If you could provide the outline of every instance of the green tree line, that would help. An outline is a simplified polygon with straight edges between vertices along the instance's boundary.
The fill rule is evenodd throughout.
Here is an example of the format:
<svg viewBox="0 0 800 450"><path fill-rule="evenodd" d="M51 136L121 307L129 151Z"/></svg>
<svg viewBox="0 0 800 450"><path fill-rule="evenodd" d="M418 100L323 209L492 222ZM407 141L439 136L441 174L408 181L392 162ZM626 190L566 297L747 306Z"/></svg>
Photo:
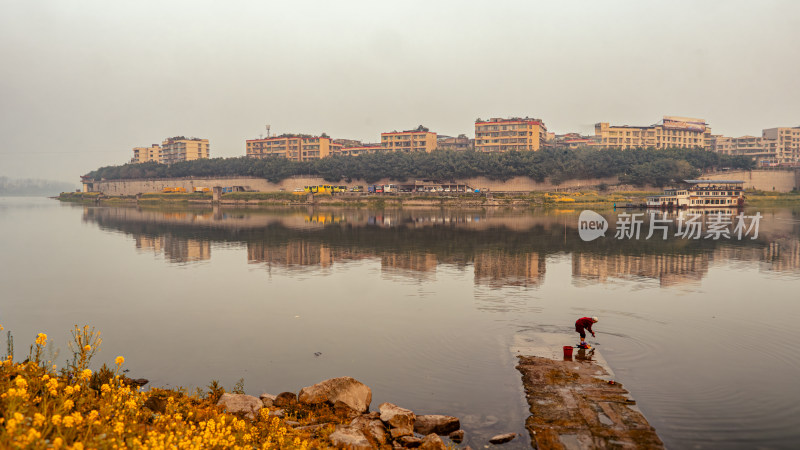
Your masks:
<svg viewBox="0 0 800 450"><path fill-rule="evenodd" d="M518 176L528 177L541 182L548 178L556 185L567 180L618 176L622 182L639 185L648 184L661 186L677 180L697 177L704 171L721 168L750 169L755 163L748 157L724 155L700 149L639 149L635 150L546 148L535 152L484 153L472 151L436 151L429 153L382 152L355 156L332 156L317 160L297 162L280 157L257 159L244 157L204 159L166 165L153 162L102 167L86 175L96 180L153 178L250 176L264 178L271 182L278 182L295 175L319 176L331 183L361 179L369 183L385 178L401 181L416 179L452 180L481 176L496 180L505 180Z"/></svg>

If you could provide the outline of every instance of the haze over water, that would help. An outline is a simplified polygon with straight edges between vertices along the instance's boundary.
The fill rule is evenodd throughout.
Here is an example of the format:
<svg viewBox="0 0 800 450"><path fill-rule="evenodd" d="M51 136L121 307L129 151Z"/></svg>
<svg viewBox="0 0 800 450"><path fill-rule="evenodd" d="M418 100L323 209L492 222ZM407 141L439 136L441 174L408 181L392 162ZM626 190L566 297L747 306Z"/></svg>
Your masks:
<svg viewBox="0 0 800 450"><path fill-rule="evenodd" d="M151 386L205 387L214 378L230 389L243 377L247 393L294 391L332 376L352 376L373 388L372 410L386 400L420 413L439 413L460 416L471 446L482 445L490 435L513 430L522 434L512 445L530 447L523 423L528 413L512 347L518 339L545 333L564 335L564 346L578 342L573 325L578 316L599 315L595 344L669 448L791 448L800 436L800 394L796 388L800 367L796 328L800 315L795 295L800 284L800 208L748 208L745 213L764 215L756 240L614 240L615 212L599 211L613 226L605 238L583 243L576 229L579 210L501 211L322 209L171 209L81 206L31 198L0 198L0 323L14 334L17 357L23 357L38 331L51 336L59 367L67 359L66 341L73 324L89 324L102 332L103 342L96 365L124 354L131 376L148 378Z"/></svg>

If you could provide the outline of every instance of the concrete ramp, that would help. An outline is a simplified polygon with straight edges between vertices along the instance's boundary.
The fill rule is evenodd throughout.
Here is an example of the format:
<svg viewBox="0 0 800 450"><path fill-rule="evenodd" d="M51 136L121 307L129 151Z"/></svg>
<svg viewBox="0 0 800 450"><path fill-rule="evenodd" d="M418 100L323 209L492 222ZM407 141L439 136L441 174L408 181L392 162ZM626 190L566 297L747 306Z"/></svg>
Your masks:
<svg viewBox="0 0 800 450"><path fill-rule="evenodd" d="M575 336L553 333L528 333L517 336L510 350L520 359L517 368L520 372L531 414L526 423L534 449L573 449L640 448L657 449L664 448L655 431L638 409L630 395L614 377L609 365L597 349L584 350L574 349L572 357L565 358L562 346L575 342Z"/></svg>

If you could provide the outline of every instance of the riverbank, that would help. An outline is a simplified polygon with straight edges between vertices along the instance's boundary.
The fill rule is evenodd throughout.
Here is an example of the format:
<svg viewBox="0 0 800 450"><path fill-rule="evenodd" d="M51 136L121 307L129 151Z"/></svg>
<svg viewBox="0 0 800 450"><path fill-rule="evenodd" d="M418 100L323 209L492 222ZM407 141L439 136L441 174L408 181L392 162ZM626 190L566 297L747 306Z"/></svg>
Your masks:
<svg viewBox="0 0 800 450"><path fill-rule="evenodd" d="M420 415L392 403L384 402L371 412L372 389L350 377L333 378L301 389L298 393L284 392L274 395L264 393L257 397L244 394L242 379L229 393L214 380L205 390L198 388L191 394L184 388L140 390L147 380L128 378L124 372L124 357L117 356L112 367L104 365L96 372L89 369L91 359L101 346L100 333L87 327L74 327L70 345L73 355L72 363L58 371L52 360L46 360L48 336L39 332L25 361L14 363L13 340L9 337L9 353L0 363L0 448L45 448L81 450L85 448L242 448L279 449L335 448L367 449L378 448L417 448L433 450L460 447L466 438L457 417L437 414ZM505 434L477 444L501 443L513 439L515 435Z"/></svg>
<svg viewBox="0 0 800 450"><path fill-rule="evenodd" d="M192 393L182 388L161 388L139 389L149 381L125 376L124 357L116 357L112 368L104 364L98 371L89 370L91 360L100 347L100 333L86 326L72 329L73 362L59 371L51 360L46 360L48 335L39 333L24 362L14 363L13 345L0 365L0 428L0 447L83 449L181 447L253 448L272 449L342 448L361 449L386 448L415 448L435 450L504 444L517 438L517 433L501 433L485 441L465 434L457 417L439 414L418 415L406 408L385 401L371 412L372 389L351 377L337 377L303 388L298 392L264 393L257 397L243 393L243 379L229 392L213 380L205 390L198 388ZM518 367L533 415L525 421L534 447L542 449L569 448L572 443L585 447L602 447L619 444L643 448L664 448L659 439L642 415L628 406L634 401L618 383L607 381L608 373L592 362L592 354L582 350L574 357L561 361L535 356L521 356Z"/></svg>
<svg viewBox="0 0 800 450"><path fill-rule="evenodd" d="M590 191L560 192L556 191L519 194L454 193L424 195L418 194L387 194L383 195L352 193L313 195L287 193L241 192L223 194L217 204L221 206L327 206L384 208L425 207L483 208L508 207L524 208L535 207L548 207L623 208L627 205L644 205L647 196L657 194L653 191L626 191L608 192ZM56 198L61 201L89 204L118 205L149 205L158 206L181 205L214 205L211 193L152 193L133 196L109 196L94 192L85 193L67 192ZM765 206L775 204L800 204L800 192L783 193L756 191L746 191L746 201L748 206Z"/></svg>
<svg viewBox="0 0 800 450"><path fill-rule="evenodd" d="M300 195L288 193L241 192L223 194L217 204L224 206L256 206L261 205L284 206L313 205L359 207L407 207L412 206L435 207L559 207L575 205L590 206L590 205L611 207L615 204L642 203L645 197L654 193L647 191L624 191L609 193L592 191L582 192L539 192L523 194L462 193L418 194L370 194L352 193L312 195ZM212 195L208 193L153 193L134 196L109 196L94 192L84 193L69 193L61 193L58 199L67 202L113 205L130 204L165 205L188 204L213 205Z"/></svg>

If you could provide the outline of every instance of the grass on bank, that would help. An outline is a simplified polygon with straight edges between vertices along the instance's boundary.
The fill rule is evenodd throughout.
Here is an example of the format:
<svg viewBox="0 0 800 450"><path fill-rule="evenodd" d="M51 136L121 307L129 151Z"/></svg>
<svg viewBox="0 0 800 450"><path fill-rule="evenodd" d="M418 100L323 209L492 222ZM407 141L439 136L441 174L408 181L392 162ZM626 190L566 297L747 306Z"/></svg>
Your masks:
<svg viewBox="0 0 800 450"><path fill-rule="evenodd" d="M96 373L89 369L90 360L100 346L100 333L88 328L75 326L70 347L73 353L72 363L60 369L43 357L48 338L46 334L39 333L26 359L18 363L13 362L13 339L9 338L9 353L0 365L0 448L98 449L147 448L172 448L295 449L331 447L326 438L333 430L332 426L321 427L315 435L300 431L287 424L286 420L293 420L301 424L318 423L341 423L344 419L325 407L300 409L286 408L286 419L270 416L267 408L262 408L254 419L224 413L215 403L225 391L214 381L205 393L199 389L191 394L182 389L151 389L144 391L132 384L122 372L124 358L118 355L111 369L104 364Z"/></svg>
<svg viewBox="0 0 800 450"><path fill-rule="evenodd" d="M492 197L502 204L529 204L535 206L589 205L606 206L644 203L647 196L660 194L660 191L627 191L605 192L593 190L571 192L566 191L518 193L496 193ZM397 195L333 196L326 194L316 194L314 199L328 205L355 206L380 206L401 205L406 202L457 203L464 200L486 203L488 198L482 194L466 193L451 193L447 196L404 194ZM236 192L223 194L221 200L228 200L252 202L306 203L307 196L283 192ZM141 196L139 203L187 203L191 201L210 201L212 197L210 193L148 193ZM787 193L747 190L745 194L747 204L800 203L800 192L795 191ZM69 192L60 194L59 200L78 202L94 202L101 198L102 203L122 203L136 201L136 196L107 197L95 192L84 193Z"/></svg>
<svg viewBox="0 0 800 450"><path fill-rule="evenodd" d="M794 191L786 193L765 191L745 191L746 203L751 204L756 204L787 203L793 203L800 204L800 192Z"/></svg>

